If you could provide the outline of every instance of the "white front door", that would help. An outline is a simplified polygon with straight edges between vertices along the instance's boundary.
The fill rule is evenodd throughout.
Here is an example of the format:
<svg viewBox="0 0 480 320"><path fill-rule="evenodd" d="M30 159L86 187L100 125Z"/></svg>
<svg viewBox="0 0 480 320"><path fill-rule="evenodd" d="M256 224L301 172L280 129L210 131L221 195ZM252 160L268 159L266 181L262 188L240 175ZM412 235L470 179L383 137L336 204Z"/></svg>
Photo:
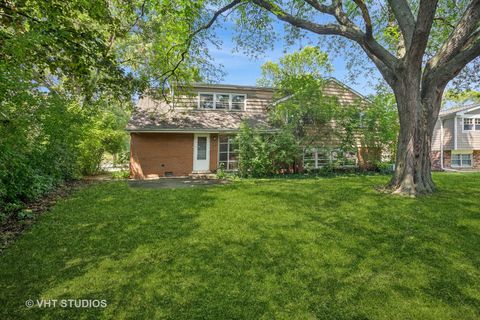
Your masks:
<svg viewBox="0 0 480 320"><path fill-rule="evenodd" d="M202 172L209 171L210 149L210 134L194 134L194 149L193 172Z"/></svg>

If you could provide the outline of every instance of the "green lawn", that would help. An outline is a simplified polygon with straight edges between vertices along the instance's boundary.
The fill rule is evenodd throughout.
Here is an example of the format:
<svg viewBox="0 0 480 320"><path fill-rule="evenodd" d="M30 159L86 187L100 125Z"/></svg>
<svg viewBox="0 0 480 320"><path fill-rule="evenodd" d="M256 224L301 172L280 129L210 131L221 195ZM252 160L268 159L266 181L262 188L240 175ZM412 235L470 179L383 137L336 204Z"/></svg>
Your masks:
<svg viewBox="0 0 480 320"><path fill-rule="evenodd" d="M386 176L283 180L246 180L227 185L172 190L131 188L124 182L103 183L86 188L58 204L0 256L0 319L67 318L212 319L480 319L480 174L435 174L439 192L433 196L416 199L396 197L375 192L374 187L388 181ZM25 299L106 299L106 308L25 308Z"/></svg>

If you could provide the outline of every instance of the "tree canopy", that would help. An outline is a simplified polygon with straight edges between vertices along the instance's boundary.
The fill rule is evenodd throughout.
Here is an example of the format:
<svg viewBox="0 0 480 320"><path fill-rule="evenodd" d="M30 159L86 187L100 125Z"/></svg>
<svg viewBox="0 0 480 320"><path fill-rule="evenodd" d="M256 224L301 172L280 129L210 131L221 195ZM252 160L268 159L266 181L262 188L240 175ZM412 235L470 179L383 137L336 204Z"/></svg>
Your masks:
<svg viewBox="0 0 480 320"><path fill-rule="evenodd" d="M378 2L359 0L334 0L330 1L308 0L234 0L213 2L221 8L211 17L216 20L218 14L227 11L234 16L239 33L236 39L239 46L251 53L253 46L257 52L272 45L276 33L271 21L278 20L286 23L289 39L298 38L306 34L314 36L329 36L331 46L337 50L350 46L361 50L375 66L394 93L399 114L400 130L395 173L388 187L392 192L411 195L430 193L436 189L432 179L430 158L432 133L440 111L445 88L454 79L460 82L464 78L471 86L478 78L478 58L480 54L480 0L417 0L390 0ZM360 62L362 55L355 55L352 60Z"/></svg>

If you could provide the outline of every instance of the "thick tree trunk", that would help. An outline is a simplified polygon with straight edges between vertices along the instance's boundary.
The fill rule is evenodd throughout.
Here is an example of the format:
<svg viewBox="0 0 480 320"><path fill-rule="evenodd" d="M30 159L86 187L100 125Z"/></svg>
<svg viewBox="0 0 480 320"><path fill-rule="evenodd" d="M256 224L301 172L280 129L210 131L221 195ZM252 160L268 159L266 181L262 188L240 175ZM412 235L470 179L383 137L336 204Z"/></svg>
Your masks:
<svg viewBox="0 0 480 320"><path fill-rule="evenodd" d="M395 172L388 186L389 190L395 193L413 196L431 193L435 190L435 185L432 179L431 172L431 161L430 157L431 147L431 141L436 120L440 109L441 97L442 92L439 90L421 90L418 82L418 77L410 77L406 76L394 89L399 112L400 130L398 141ZM424 91L428 93L425 97Z"/></svg>

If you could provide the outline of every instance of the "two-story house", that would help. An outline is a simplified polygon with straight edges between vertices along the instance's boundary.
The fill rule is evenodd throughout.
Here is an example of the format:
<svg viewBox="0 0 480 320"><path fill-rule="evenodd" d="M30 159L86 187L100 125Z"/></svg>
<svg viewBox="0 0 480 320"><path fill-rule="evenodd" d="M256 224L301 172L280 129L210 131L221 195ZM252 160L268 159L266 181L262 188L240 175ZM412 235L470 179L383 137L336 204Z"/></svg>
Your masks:
<svg viewBox="0 0 480 320"><path fill-rule="evenodd" d="M230 170L237 169L238 163L232 137L238 131L242 121L247 121L251 126L264 130L274 130L268 123L267 108L273 105L274 90L270 88L249 86L210 84L196 84L186 92L179 90L172 94L171 103L166 103L160 99L153 99L147 95L140 99L126 128L131 137L131 152L130 163L131 177L137 179L153 178L169 176L187 176L193 173L203 173L214 172L220 167ZM330 79L324 89L326 94L337 96L340 103L352 103L364 98L351 89L334 79ZM308 154L310 163L315 167L322 166L320 150Z"/></svg>
<svg viewBox="0 0 480 320"><path fill-rule="evenodd" d="M459 170L480 169L480 105L474 105L466 106L445 110L441 112L437 121L432 139L432 169L437 170Z"/></svg>

